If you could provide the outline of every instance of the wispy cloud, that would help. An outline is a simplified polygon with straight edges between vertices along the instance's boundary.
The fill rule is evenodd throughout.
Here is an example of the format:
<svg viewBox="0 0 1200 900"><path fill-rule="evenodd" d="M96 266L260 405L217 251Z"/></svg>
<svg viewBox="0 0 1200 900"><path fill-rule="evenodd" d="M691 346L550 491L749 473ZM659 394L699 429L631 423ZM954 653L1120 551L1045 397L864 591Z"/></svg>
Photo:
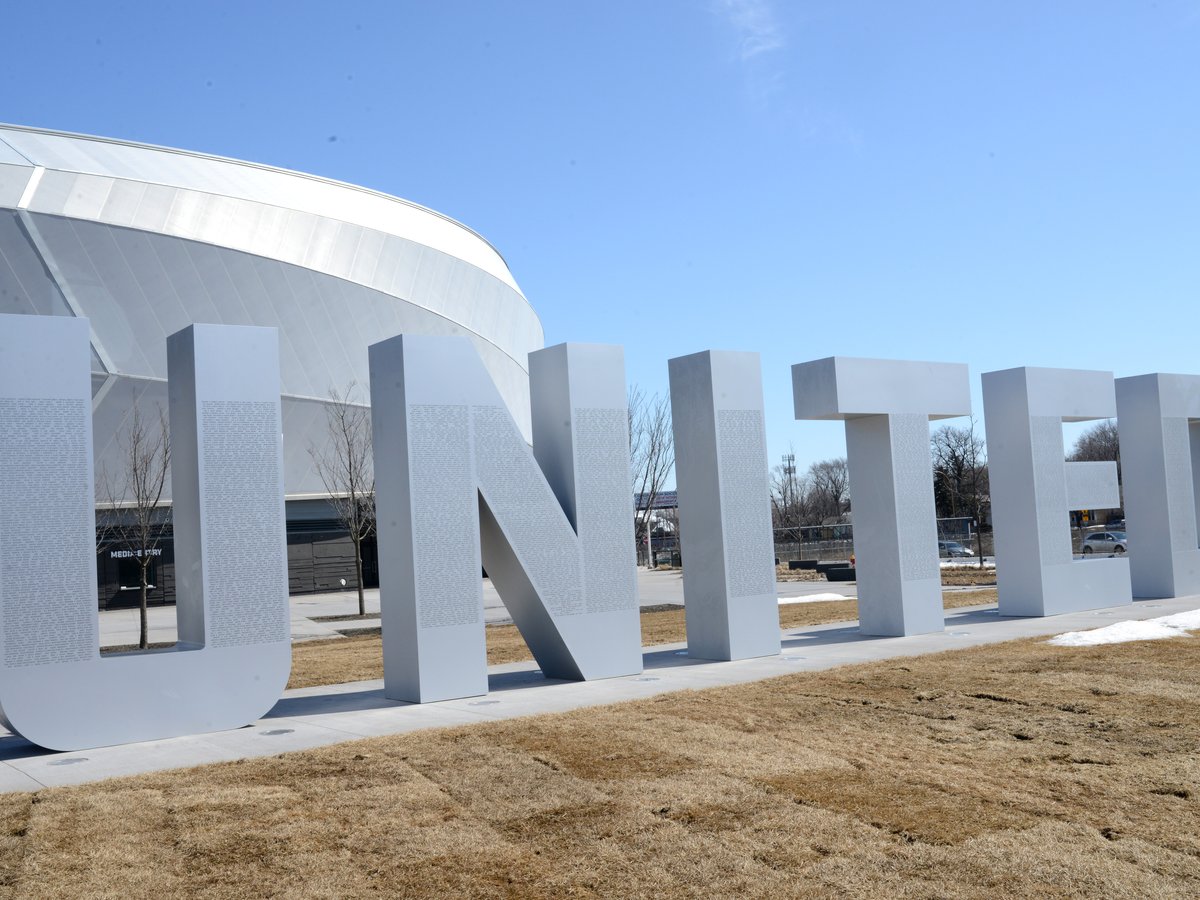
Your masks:
<svg viewBox="0 0 1200 900"><path fill-rule="evenodd" d="M713 10L726 20L734 31L738 47L738 55L741 61L748 62L783 48L786 42L784 33L768 0L713 0Z"/></svg>
<svg viewBox="0 0 1200 900"><path fill-rule="evenodd" d="M734 46L734 59L740 66L748 98L752 106L764 112L773 105L772 98L784 89L783 69L778 53L786 47L786 35L776 16L770 0L711 0L711 9L723 28L730 33Z"/></svg>

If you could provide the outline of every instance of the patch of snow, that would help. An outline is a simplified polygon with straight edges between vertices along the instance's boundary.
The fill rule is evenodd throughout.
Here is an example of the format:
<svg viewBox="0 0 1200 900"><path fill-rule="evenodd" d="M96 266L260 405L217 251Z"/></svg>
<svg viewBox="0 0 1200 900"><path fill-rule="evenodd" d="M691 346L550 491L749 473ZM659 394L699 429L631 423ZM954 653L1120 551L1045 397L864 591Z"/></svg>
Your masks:
<svg viewBox="0 0 1200 900"><path fill-rule="evenodd" d="M1144 640L1154 640L1190 636L1187 632L1200 629L1200 610L1194 610L1167 616L1141 621L1124 621L1093 630L1064 633L1051 639L1048 643L1058 646L1077 647L1102 645Z"/></svg>
<svg viewBox="0 0 1200 900"><path fill-rule="evenodd" d="M1189 630L1193 630L1200 629L1200 609L1198 609L1162 617L1158 620L1169 627Z"/></svg>
<svg viewBox="0 0 1200 900"><path fill-rule="evenodd" d="M792 597L779 597L778 600L779 605L783 605L803 603L851 600L856 599L854 595L848 596L830 592L825 593L817 593Z"/></svg>
<svg viewBox="0 0 1200 900"><path fill-rule="evenodd" d="M979 562L977 557L973 558L969 557L961 557L954 560L947 559L940 562L941 568L979 568ZM995 569L995 562L984 562L983 569Z"/></svg>

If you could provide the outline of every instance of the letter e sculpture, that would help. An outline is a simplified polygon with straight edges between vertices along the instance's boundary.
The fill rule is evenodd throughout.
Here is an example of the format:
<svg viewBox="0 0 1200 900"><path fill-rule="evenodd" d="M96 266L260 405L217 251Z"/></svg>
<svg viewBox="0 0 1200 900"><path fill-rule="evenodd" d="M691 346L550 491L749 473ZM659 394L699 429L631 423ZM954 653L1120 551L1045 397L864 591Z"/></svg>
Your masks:
<svg viewBox="0 0 1200 900"><path fill-rule="evenodd" d="M1200 500L1200 375L1149 374L1116 380L1116 394L1127 529L1133 537L1129 558L1133 596L1167 598L1200 593L1200 545L1197 522Z"/></svg>
<svg viewBox="0 0 1200 900"><path fill-rule="evenodd" d="M1130 563L1125 559L1074 560L1068 512L1074 510L1120 506L1115 462L1065 462L1062 423L1113 417L1117 410L1112 372L1024 367L986 373L982 376L992 512L998 570L999 611L1001 615L1044 616L1131 603Z"/></svg>

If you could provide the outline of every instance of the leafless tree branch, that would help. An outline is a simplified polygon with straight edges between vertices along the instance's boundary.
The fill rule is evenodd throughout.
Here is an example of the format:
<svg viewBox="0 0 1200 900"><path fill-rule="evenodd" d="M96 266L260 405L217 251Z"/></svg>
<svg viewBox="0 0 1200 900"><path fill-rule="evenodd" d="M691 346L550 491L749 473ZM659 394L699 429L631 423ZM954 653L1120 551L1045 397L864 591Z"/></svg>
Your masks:
<svg viewBox="0 0 1200 900"><path fill-rule="evenodd" d="M971 517L976 523L977 553L981 567L983 563L982 543L978 527L984 518L984 508L990 492L984 440L979 434L976 421L972 416L967 426L943 425L931 434L931 453L933 465L934 493L938 515L948 517Z"/></svg>
<svg viewBox="0 0 1200 900"><path fill-rule="evenodd" d="M644 543L651 514L658 496L674 469L673 434L669 399L658 395L647 396L643 389L635 385L630 387L628 400L629 408L630 455L635 497L640 499L635 517L635 542L638 547Z"/></svg>
<svg viewBox="0 0 1200 900"><path fill-rule="evenodd" d="M834 524L840 521L850 507L848 466L846 458L839 457L816 462L811 465L806 476L810 487L811 505L810 517L816 520L813 524Z"/></svg>
<svg viewBox="0 0 1200 900"><path fill-rule="evenodd" d="M358 403L358 385L352 381L343 392L331 387L328 392L332 403L325 405L327 429L324 444L311 444L308 451L326 490L330 504L336 516L347 529L354 547L359 613L365 615L362 559L362 542L375 531L375 489L370 412L369 408Z"/></svg>
<svg viewBox="0 0 1200 900"><path fill-rule="evenodd" d="M100 477L101 508L97 514L98 550L101 545L128 550L140 566L140 625L139 648L148 648L148 607L149 571L160 543L170 527L170 506L162 501L170 466L170 442L167 418L161 407L157 407L157 415L147 423L136 401L131 412L130 426L124 436L118 438L122 468L116 474L103 470Z"/></svg>
<svg viewBox="0 0 1200 900"><path fill-rule="evenodd" d="M1120 447L1118 429L1115 420L1107 419L1099 422L1084 431L1076 441L1072 450L1068 457L1068 461L1115 461L1120 464Z"/></svg>

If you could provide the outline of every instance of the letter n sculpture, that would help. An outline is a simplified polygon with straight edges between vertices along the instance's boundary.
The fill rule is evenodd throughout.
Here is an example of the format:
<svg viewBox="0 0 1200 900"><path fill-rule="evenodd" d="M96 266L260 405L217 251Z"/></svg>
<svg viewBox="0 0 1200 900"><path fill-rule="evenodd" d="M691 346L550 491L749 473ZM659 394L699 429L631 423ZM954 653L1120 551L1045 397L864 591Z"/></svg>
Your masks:
<svg viewBox="0 0 1200 900"><path fill-rule="evenodd" d="M422 703L487 693L481 564L547 677L586 680L639 673L642 666L633 536L633 509L623 351L615 346L563 344L529 354L534 448L526 443L472 344L464 337L402 335L369 348L386 696Z"/></svg>

